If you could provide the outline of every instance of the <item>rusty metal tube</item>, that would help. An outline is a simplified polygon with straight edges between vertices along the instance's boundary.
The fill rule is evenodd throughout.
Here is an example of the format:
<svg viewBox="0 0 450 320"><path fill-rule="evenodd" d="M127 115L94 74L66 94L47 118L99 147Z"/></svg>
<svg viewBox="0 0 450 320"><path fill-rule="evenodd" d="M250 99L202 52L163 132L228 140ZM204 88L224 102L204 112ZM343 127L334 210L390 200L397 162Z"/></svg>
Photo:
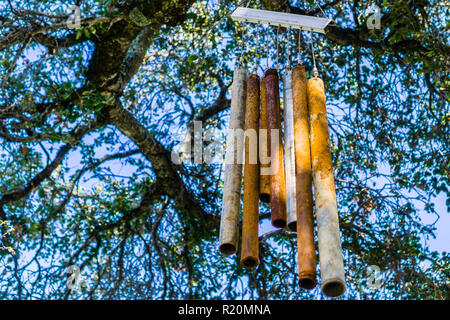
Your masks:
<svg viewBox="0 0 450 320"><path fill-rule="evenodd" d="M259 110L260 100L260 81L258 75L250 75L247 84L247 95L245 125L245 151L243 213L242 228L241 256L240 265L246 268L253 268L259 265L259 258L258 249L259 243L258 239L259 219L259 167L257 159L258 147Z"/></svg>
<svg viewBox="0 0 450 320"><path fill-rule="evenodd" d="M227 139L227 145L224 168L224 180L222 209L219 242L219 250L222 254L227 255L233 254L237 251L237 247L239 234L240 200L242 172L242 161L238 161L240 156L242 159L243 145L238 136L243 133L244 122L245 118L246 94L246 89L248 73L246 69L241 67L235 67L233 79L229 129Z"/></svg>
<svg viewBox="0 0 450 320"><path fill-rule="evenodd" d="M263 76L261 80L260 101L260 129L259 142L260 162L261 173L265 169L269 168L270 154L270 143L268 133L267 131L268 127L266 95L265 84L265 77ZM270 175L260 173L260 199L262 202L269 203L270 201Z"/></svg>
<svg viewBox="0 0 450 320"><path fill-rule="evenodd" d="M280 104L278 71L275 69L268 69L265 73L265 80L266 98L268 125L271 153L271 161L275 163L276 170L270 175L270 186L271 222L274 227L279 228L284 228L286 225L286 197L283 154L283 148L281 138L281 125ZM278 138L275 142L274 131L278 132Z"/></svg>
<svg viewBox="0 0 450 320"><path fill-rule="evenodd" d="M316 263L316 258L314 238L314 225L313 210L312 187L311 160L309 135L307 95L306 84L306 72L303 66L298 65L293 68L292 75L293 99L294 144L295 154L296 186L297 237L299 283L300 287L309 290L315 288L317 284Z"/></svg>
<svg viewBox="0 0 450 320"><path fill-rule="evenodd" d="M316 213L319 250L319 255L321 278L322 282L321 289L324 294L329 297L338 297L345 293L346 288L343 259L341 247L338 215L335 190L335 185L332 167L332 163L325 97L324 82L319 78L315 77L308 80L307 85L307 92L310 121L310 132L311 150Z"/></svg>
<svg viewBox="0 0 450 320"><path fill-rule="evenodd" d="M283 93L284 107L284 134L285 156L285 169L286 191L286 202L287 228L292 231L296 231L297 218L296 209L296 197L295 174L295 164L294 141L293 107L292 77L292 73L289 69L283 77L283 87L284 95Z"/></svg>

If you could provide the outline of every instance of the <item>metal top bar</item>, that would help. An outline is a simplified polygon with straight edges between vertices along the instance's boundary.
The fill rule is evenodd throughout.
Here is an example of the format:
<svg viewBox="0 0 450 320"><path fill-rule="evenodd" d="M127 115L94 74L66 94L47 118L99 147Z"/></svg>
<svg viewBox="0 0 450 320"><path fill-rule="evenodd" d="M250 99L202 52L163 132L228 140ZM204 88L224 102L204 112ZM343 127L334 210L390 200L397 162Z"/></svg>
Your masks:
<svg viewBox="0 0 450 320"><path fill-rule="evenodd" d="M237 7L230 17L235 21L262 24L266 24L276 26L305 30L325 34L325 28L332 20L332 19L302 15L263 10L246 8L244 7Z"/></svg>

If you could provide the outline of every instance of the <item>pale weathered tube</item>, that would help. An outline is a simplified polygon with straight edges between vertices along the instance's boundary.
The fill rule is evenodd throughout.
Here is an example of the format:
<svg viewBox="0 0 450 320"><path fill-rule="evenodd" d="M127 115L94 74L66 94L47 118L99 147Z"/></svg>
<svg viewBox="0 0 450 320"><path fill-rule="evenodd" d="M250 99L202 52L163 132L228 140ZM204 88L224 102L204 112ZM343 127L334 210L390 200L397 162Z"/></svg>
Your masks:
<svg viewBox="0 0 450 320"><path fill-rule="evenodd" d="M295 174L295 165L294 142L293 106L292 77L292 73L289 69L283 77L283 89L284 93L283 97L284 103L284 135L285 157L285 170L286 192L286 204L287 228L292 231L296 231L297 216L296 211L296 197Z"/></svg>
<svg viewBox="0 0 450 320"><path fill-rule="evenodd" d="M270 164L268 163L270 156L270 145L269 136L267 131L268 127L267 110L265 83L265 77L263 76L261 80L260 101L260 137L259 145L260 159L261 161L260 165L261 171L264 171L264 168L269 168ZM260 174L260 199L262 202L269 203L270 201L270 175L264 174Z"/></svg>
<svg viewBox="0 0 450 320"><path fill-rule="evenodd" d="M314 223L313 210L312 187L311 160L309 135L307 95L306 84L306 72L303 66L298 65L293 68L292 75L293 99L294 144L295 154L296 188L297 237L298 259L299 285L305 289L311 289L315 288L317 283L316 256L314 238Z"/></svg>
<svg viewBox="0 0 450 320"><path fill-rule="evenodd" d="M346 289L343 259L340 240L339 223L335 190L335 185L332 167L332 159L331 155L329 133L325 100L325 93L323 81L319 78L315 77L308 80L307 85L307 92L310 121L310 135L315 201L317 225L319 248L319 255L321 278L322 282L321 289L324 294L329 297L337 297L342 295Z"/></svg>
<svg viewBox="0 0 450 320"><path fill-rule="evenodd" d="M268 124L269 135L270 139L271 161L275 163L276 170L270 176L270 184L271 222L274 227L279 228L284 228L286 225L286 197L283 154L283 148L281 138L281 122L280 107L279 84L278 71L275 69L268 69L265 73L265 82ZM277 131L278 133L278 141L272 140L273 134L272 130Z"/></svg>
<svg viewBox="0 0 450 320"><path fill-rule="evenodd" d="M257 159L258 149L259 110L260 100L260 81L258 75L250 75L247 84L247 100L246 105L245 128L246 133L245 140L244 186L243 209L242 231L241 254L240 265L246 268L253 268L258 266L259 262L259 256L258 252L259 242L258 238L259 220L259 167Z"/></svg>
<svg viewBox="0 0 450 320"><path fill-rule="evenodd" d="M248 73L246 69L241 67L236 67L233 78L232 93L230 113L230 121L228 134L224 168L224 180L222 210L219 241L219 249L222 254L227 255L234 254L237 250L239 234L240 202L242 171L242 162L238 161L239 157L242 157L243 149L242 139L237 138L239 135L243 135L243 130L245 117L246 95L246 89Z"/></svg>

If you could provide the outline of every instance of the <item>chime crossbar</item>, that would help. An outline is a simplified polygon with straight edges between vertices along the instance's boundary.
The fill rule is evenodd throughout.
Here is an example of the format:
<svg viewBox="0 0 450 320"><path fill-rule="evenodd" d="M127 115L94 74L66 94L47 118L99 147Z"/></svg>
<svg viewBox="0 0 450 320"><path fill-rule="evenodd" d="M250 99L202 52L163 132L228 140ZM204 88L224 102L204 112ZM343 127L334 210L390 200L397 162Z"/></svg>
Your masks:
<svg viewBox="0 0 450 320"><path fill-rule="evenodd" d="M265 24L289 28L300 29L324 34L326 26L332 21L332 19L302 15L270 11L265 10L253 9L242 7L237 7L230 17L235 21L261 24Z"/></svg>

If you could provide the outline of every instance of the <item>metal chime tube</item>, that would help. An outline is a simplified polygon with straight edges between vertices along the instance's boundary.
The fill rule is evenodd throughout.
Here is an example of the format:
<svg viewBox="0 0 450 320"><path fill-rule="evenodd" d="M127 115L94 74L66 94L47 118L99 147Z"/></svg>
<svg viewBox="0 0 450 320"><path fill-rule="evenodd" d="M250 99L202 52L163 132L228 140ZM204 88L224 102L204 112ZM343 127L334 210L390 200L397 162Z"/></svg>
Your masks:
<svg viewBox="0 0 450 320"><path fill-rule="evenodd" d="M232 93L232 98L230 112L230 120L224 169L224 181L222 210L219 241L219 249L222 254L228 255L236 253L239 234L240 200L242 172L242 161L237 160L242 158L243 148L242 140L238 136L243 133L246 101L247 69L240 67L236 67L233 78Z"/></svg>
<svg viewBox="0 0 450 320"><path fill-rule="evenodd" d="M285 135L284 133L285 141L285 168L286 190L286 199L287 225L288 229L295 232L297 228L296 199L295 172L294 134L293 111L292 73L289 69L283 77L284 99L284 125Z"/></svg>
<svg viewBox="0 0 450 320"><path fill-rule="evenodd" d="M242 228L242 234L241 255L240 264L246 268L255 268L259 263L258 245L259 245L258 237L259 217L259 176L258 153L258 137L259 117L260 95L260 81L258 75L251 75L248 80L247 89L247 94L245 128L246 132L245 141L244 187L243 213Z"/></svg>
<svg viewBox="0 0 450 320"><path fill-rule="evenodd" d="M332 166L332 159L330 149L330 143L325 100L325 93L323 81L319 77L315 77L308 80L307 85L307 93L310 118L311 144L311 148L316 214L318 234L320 267L322 283L321 286L322 292L329 297L337 297L342 295L346 289L342 251L341 249L339 225L334 180Z"/></svg>
<svg viewBox="0 0 450 320"><path fill-rule="evenodd" d="M259 148L260 156L261 160L266 159L265 158L269 159L270 155L270 142L268 133L267 104L266 98L265 79L264 75L261 80L260 101L260 135ZM263 202L270 203L270 175L264 174L260 174L260 200ZM270 167L270 163L264 163L267 161L261 161L260 167L261 172L262 171Z"/></svg>
<svg viewBox="0 0 450 320"><path fill-rule="evenodd" d="M298 65L293 68L292 75L293 99L294 144L295 154L296 188L297 235L299 284L303 289L314 289L317 283L316 276L316 259L314 237L312 186L311 161L308 118L307 92L305 67Z"/></svg>
<svg viewBox="0 0 450 320"><path fill-rule="evenodd" d="M283 156L283 148L281 138L281 125L280 104L278 71L275 69L268 69L265 73L265 83L267 108L268 126L271 150L271 161L276 164L271 166L277 168L270 174L270 184L271 222L274 227L281 228L285 227L286 223L286 195ZM278 141L274 141L274 131L278 132Z"/></svg>

